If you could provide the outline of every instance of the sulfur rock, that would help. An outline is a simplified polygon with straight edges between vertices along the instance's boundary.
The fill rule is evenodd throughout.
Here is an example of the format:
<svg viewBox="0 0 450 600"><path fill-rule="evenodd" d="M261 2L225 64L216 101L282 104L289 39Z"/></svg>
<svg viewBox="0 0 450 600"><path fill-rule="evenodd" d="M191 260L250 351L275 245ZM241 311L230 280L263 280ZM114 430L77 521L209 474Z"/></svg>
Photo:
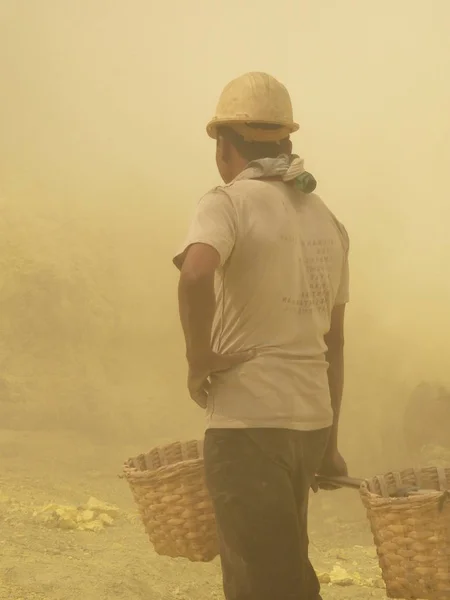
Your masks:
<svg viewBox="0 0 450 600"><path fill-rule="evenodd" d="M344 569L338 565L335 565L332 570L330 574L330 580L332 584L342 586L350 586L354 584L354 581L348 572Z"/></svg>
<svg viewBox="0 0 450 600"><path fill-rule="evenodd" d="M34 512L34 516L39 518L46 524L65 530L72 530L77 529L83 531L101 532L105 526L111 526L119 513L119 508L101 501L95 498L91 497L86 504L78 507L69 505L59 505L54 503L46 505L40 510Z"/></svg>
<svg viewBox="0 0 450 600"><path fill-rule="evenodd" d="M106 514L115 520L119 515L119 508L115 506L99 500L95 497L91 497L88 501L82 508L93 511L97 514Z"/></svg>
<svg viewBox="0 0 450 600"><path fill-rule="evenodd" d="M317 575L318 579L321 584L329 584L331 581L330 575L327 573L318 573Z"/></svg>
<svg viewBox="0 0 450 600"><path fill-rule="evenodd" d="M84 510L78 513L77 520L80 522L89 522L95 520L95 513L91 510Z"/></svg>
<svg viewBox="0 0 450 600"><path fill-rule="evenodd" d="M73 530L77 528L77 524L70 516L64 515L60 515L57 521L57 524L58 528L65 530Z"/></svg>
<svg viewBox="0 0 450 600"><path fill-rule="evenodd" d="M98 533L104 529L103 523L97 520L93 520L95 521L86 522L82 524L81 524L79 528L86 531L91 531L97 533Z"/></svg>
<svg viewBox="0 0 450 600"><path fill-rule="evenodd" d="M107 526L109 526L113 525L114 521L114 519L109 515L105 513L102 513L98 515L98 520L102 523Z"/></svg>

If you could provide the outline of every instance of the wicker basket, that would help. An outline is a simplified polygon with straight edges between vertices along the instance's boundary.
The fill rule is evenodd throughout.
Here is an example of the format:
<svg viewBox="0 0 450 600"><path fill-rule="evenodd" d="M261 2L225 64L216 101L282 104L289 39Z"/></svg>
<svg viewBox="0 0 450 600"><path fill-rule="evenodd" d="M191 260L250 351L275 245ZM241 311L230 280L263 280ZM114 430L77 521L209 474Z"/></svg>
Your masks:
<svg viewBox="0 0 450 600"><path fill-rule="evenodd" d="M195 441L187 442L176 442L169 445L155 448L149 452L130 459L124 464L123 473L129 484L151 543L158 554L174 557L183 557L193 561L209 562L218 555L218 543L213 508L205 485L203 459L203 442Z"/></svg>
<svg viewBox="0 0 450 600"><path fill-rule="evenodd" d="M410 469L399 472L393 472L363 482L360 492L370 524L388 597L392 598L432 600L450 600L450 468L442 469L429 467L419 470ZM426 490L436 490L406 497L388 497L411 485Z"/></svg>

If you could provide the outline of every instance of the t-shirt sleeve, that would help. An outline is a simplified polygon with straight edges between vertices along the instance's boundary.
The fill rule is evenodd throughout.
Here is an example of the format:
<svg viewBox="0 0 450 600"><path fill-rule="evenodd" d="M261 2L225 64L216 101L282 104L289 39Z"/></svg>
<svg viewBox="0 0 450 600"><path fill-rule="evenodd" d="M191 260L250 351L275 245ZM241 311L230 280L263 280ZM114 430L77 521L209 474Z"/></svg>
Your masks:
<svg viewBox="0 0 450 600"><path fill-rule="evenodd" d="M343 238L344 255L344 259L342 268L340 281L338 289L335 300L335 306L342 305L348 303L350 294L349 293L349 238L346 229L341 225L340 227Z"/></svg>
<svg viewBox="0 0 450 600"><path fill-rule="evenodd" d="M196 207L185 241L173 259L173 263L180 270L188 249L194 243L203 243L215 248L220 257L220 266L224 265L231 254L235 243L237 226L236 211L228 195L220 189L216 189L203 196Z"/></svg>

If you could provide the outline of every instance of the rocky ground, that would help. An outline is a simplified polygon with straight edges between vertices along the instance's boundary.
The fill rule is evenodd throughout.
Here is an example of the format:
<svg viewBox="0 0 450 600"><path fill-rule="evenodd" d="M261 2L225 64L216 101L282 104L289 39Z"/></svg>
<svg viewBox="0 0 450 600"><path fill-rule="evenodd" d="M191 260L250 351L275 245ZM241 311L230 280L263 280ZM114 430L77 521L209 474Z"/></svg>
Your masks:
<svg viewBox="0 0 450 600"><path fill-rule="evenodd" d="M0 431L0 600L21 600L186 600L222 598L220 571L218 561L207 564L196 564L162 557L155 554L138 519L130 492L125 481L118 478L123 460L146 449L111 445L95 446L74 435ZM311 510L311 554L322 581L324 598L343 599L384 598L385 594L368 526L357 493L349 491L324 492L313 498Z"/></svg>

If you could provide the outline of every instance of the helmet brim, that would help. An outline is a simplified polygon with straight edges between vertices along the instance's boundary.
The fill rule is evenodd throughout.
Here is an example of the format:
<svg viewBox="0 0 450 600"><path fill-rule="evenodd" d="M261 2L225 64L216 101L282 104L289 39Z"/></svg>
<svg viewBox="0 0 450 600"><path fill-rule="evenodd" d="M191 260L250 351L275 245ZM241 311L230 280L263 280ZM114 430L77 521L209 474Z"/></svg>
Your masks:
<svg viewBox="0 0 450 600"><path fill-rule="evenodd" d="M294 133L299 130L299 124L294 122L288 124L284 123L264 121L257 121L249 120L243 121L242 118L228 119L225 120L213 119L208 123L206 127L206 131L208 136L213 139L217 139L217 129L222 126L228 126L232 128L233 124L254 123L263 123L269 125L280 125L283 129L288 130L288 135Z"/></svg>

